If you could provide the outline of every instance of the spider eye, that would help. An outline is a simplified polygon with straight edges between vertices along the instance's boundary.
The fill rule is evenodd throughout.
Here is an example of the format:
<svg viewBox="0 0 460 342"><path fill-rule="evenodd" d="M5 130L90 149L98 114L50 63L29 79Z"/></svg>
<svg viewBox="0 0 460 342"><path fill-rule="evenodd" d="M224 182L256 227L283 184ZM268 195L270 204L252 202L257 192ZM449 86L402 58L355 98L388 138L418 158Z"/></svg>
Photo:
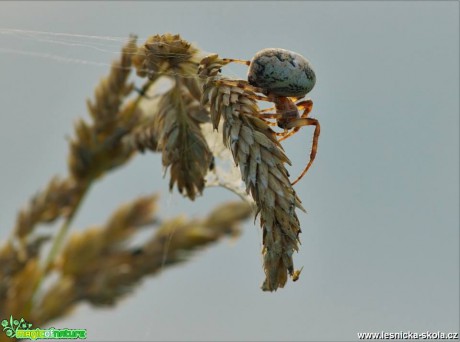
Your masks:
<svg viewBox="0 0 460 342"><path fill-rule="evenodd" d="M288 50L277 48L268 48L258 52L251 61L248 73L248 81L251 85L265 89L269 92L276 95L290 97L303 97L313 89L316 81L316 77L309 61L300 54Z"/></svg>

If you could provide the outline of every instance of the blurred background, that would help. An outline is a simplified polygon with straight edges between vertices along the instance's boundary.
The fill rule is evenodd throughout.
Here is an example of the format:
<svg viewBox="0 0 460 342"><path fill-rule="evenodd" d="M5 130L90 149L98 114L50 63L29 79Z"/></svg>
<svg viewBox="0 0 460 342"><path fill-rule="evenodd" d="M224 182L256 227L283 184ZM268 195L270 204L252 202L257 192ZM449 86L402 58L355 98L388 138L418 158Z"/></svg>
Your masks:
<svg viewBox="0 0 460 342"><path fill-rule="evenodd" d="M304 267L300 280L274 293L262 293L261 233L258 222L246 221L241 238L224 242L196 254L191 261L165 270L158 276L148 279L115 308L97 309L81 304L70 316L49 325L58 328L86 328L90 341L119 340L264 340L332 341L357 340L357 332L456 332L459 328L459 3L454 1L436 2L273 2L206 2L1 2L0 7L0 173L0 239L4 242L12 229L18 209L55 174L66 175L67 140L73 133L73 122L80 116L88 117L85 102L101 77L108 73L110 62L118 56L123 40L93 39L84 36L127 37L131 32L140 36L139 44L152 34L178 33L205 51L231 58L249 59L261 48L280 47L298 52L309 59L316 70L317 85L309 95L315 104L311 115L319 120L322 128L317 157L310 172L295 187L308 213L299 213L302 228L300 252L294 257L297 268ZM159 154L144 154L107 176L92 189L73 226L74 231L103 222L118 205L141 194L160 192L162 218L184 213L191 217L205 216L216 204L238 197L224 189L207 188L203 196L192 202L168 191L168 178L164 178ZM282 144L294 164L289 169L294 178L302 171L308 161L313 129L305 128ZM230 65L223 71L231 77L246 78L245 66ZM35 31L83 35L75 37L39 34Z"/></svg>

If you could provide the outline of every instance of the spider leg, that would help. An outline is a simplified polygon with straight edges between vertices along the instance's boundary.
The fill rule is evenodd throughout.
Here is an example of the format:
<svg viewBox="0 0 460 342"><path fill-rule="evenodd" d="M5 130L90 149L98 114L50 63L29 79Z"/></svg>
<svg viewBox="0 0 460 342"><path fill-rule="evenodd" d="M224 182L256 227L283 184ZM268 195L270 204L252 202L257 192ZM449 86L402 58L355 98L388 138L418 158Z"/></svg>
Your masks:
<svg viewBox="0 0 460 342"><path fill-rule="evenodd" d="M301 116L301 118L306 118L312 110L313 106L313 102L310 100L307 100L303 101L296 103L297 108L300 110L304 110L304 111Z"/></svg>
<svg viewBox="0 0 460 342"><path fill-rule="evenodd" d="M250 61L237 59L225 58L222 59L222 60L227 63L233 63L231 62L235 63L242 64L249 66L250 65Z"/></svg>
<svg viewBox="0 0 460 342"><path fill-rule="evenodd" d="M280 142L290 137L296 133L300 130L301 126L297 127L294 128L294 129L290 131L287 130L283 133L279 135L283 136L277 141L281 141Z"/></svg>
<svg viewBox="0 0 460 342"><path fill-rule="evenodd" d="M254 94L249 96L251 97L251 98L262 101L271 102L272 102L268 97L260 95Z"/></svg>
<svg viewBox="0 0 460 342"><path fill-rule="evenodd" d="M258 113L254 113L250 114L253 115L261 119L269 126L276 126L278 125L277 122L272 122L268 120L270 119L276 119L281 115L279 114L273 113L265 114L261 113L257 114ZM245 112L236 111L242 115L247 115L247 113Z"/></svg>
<svg viewBox="0 0 460 342"><path fill-rule="evenodd" d="M260 114L255 114L255 116L261 119L269 126L276 126L278 125L277 122L274 122L268 120L270 119L277 118L278 116L278 114L267 114L269 115L262 114L258 113Z"/></svg>
<svg viewBox="0 0 460 342"><path fill-rule="evenodd" d="M265 118L273 118L277 119L282 118L282 114L278 113L266 113L260 112L260 117Z"/></svg>
<svg viewBox="0 0 460 342"><path fill-rule="evenodd" d="M276 112L276 108L275 107L271 107L269 108L260 110L259 113L266 113L266 115L270 114L270 112L276 113L274 112Z"/></svg>
<svg viewBox="0 0 460 342"><path fill-rule="evenodd" d="M316 126L314 131L312 149L311 148L310 158L309 162L301 174L292 184L293 185L297 183L306 173L311 166L316 156L318 144L318 141L320 133L320 125L318 120L313 118L301 117L301 118L293 120L286 125L286 129L294 128L294 130L299 129L304 126ZM309 114L307 113L305 116Z"/></svg>
<svg viewBox="0 0 460 342"><path fill-rule="evenodd" d="M278 125L277 121L269 121L270 119L274 119L276 120L281 117L281 114L275 113L267 113L259 112L256 116L261 119L267 124L270 126L278 126Z"/></svg>
<svg viewBox="0 0 460 342"><path fill-rule="evenodd" d="M241 80L235 80L225 79L223 80L216 80L215 83L220 85L237 87L244 90L248 90L253 92L256 93L264 93L264 89L250 85L247 81ZM267 97L255 94L251 94L251 97L255 98L255 99L269 102L273 102Z"/></svg>
<svg viewBox="0 0 460 342"><path fill-rule="evenodd" d="M290 133L288 129L286 129L282 132L275 132L276 137L277 136L279 136L283 137L278 140L279 141L281 141L285 139L289 136L292 135L291 132Z"/></svg>

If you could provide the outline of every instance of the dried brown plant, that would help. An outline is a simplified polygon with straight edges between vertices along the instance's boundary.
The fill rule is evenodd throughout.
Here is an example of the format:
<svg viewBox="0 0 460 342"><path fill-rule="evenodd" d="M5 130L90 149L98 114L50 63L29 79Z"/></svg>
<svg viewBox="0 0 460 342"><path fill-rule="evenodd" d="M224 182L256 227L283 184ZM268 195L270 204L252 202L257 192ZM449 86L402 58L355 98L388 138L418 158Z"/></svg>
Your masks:
<svg viewBox="0 0 460 342"><path fill-rule="evenodd" d="M30 319L38 325L54 318L62 316L72 309L75 303L86 301L95 306L105 306L115 304L124 296L132 291L135 285L147 276L156 274L166 267L186 260L188 255L195 250L215 242L227 235L236 235L239 231L238 222L248 217L251 213L250 207L244 202L229 203L222 207L216 208L207 218L190 220L180 217L162 222L156 217L158 196L150 196L139 198L117 209L105 225L91 228L79 233L73 233L63 251L53 266L53 270L59 273L59 277L46 292L30 314ZM127 241L142 228L152 229L152 236L144 244L134 247L127 246Z"/></svg>
<svg viewBox="0 0 460 342"><path fill-rule="evenodd" d="M227 63L216 55L211 55L201 60L200 77L206 80L202 103L209 104L211 119L216 130L222 117L224 121L223 128L223 141L231 149L235 163L240 167L242 177L246 185L246 190L250 192L256 203L263 230L263 246L264 266L266 278L262 286L263 290L273 291L280 287L284 287L287 280L287 274L298 277L298 271L295 271L292 256L293 252L298 250L299 235L301 231L295 208L304 210L291 184L284 163L291 164L277 139L274 131L268 126L266 122L258 117L260 110L256 101L256 94L240 86L236 86L234 82L220 75L220 70ZM248 84L243 80L239 80L239 84Z"/></svg>
<svg viewBox="0 0 460 342"><path fill-rule="evenodd" d="M19 238L24 238L32 233L35 226L40 223L50 223L60 217L67 217L75 206L78 198L82 191L80 184L71 178L63 179L54 176L48 184L46 189L36 194L31 200L27 207L21 210L18 214L14 231L15 235Z"/></svg>
<svg viewBox="0 0 460 342"><path fill-rule="evenodd" d="M226 235L237 235L239 223L250 215L252 208L247 202L229 203L217 208L205 218L191 220L181 217L161 221L156 215L158 196L141 197L117 209L105 225L93 227L79 233L73 233L64 243L75 216L90 187L102 176L108 172L127 163L137 152L147 149L163 153L163 166L171 168L171 188L176 182L180 192L192 199L202 193L212 154L201 131L201 124L209 120L209 114L200 106L201 88L197 76L198 50L176 35L152 36L144 45L136 47L136 37L131 37L122 50L121 57L113 63L108 76L102 79L96 88L94 99L87 102L91 121L80 119L75 126L75 135L70 142L68 161L69 173L67 177L54 177L44 189L36 194L18 214L15 227L9 239L0 246L0 317L24 317L35 325L43 324L64 315L79 303L85 301L97 306L115 304L147 276L155 274L171 265L186 261L190 253L218 241ZM145 95L160 76L166 76L174 81L173 87L162 94L153 112L144 112L141 104L149 100ZM142 245L133 248L127 244L142 227L152 230L152 237ZM137 74L149 76L138 95L133 97L135 87L128 79L135 64ZM54 223L60 220L62 224L57 232L41 235L35 229L38 225ZM51 250L45 256L43 246L52 238ZM52 284L42 285L52 275L58 275ZM8 338L0 333L0 340Z"/></svg>
<svg viewBox="0 0 460 342"><path fill-rule="evenodd" d="M157 217L158 195L140 197L118 208L104 224L68 234L80 206L91 187L106 173L127 163L138 152L152 151L161 153L163 167L170 170L170 191L176 185L180 193L193 200L205 190L207 175L216 172L213 154L220 155L219 151L212 151L207 142L210 135L209 122L220 131L241 172L237 181L243 180L255 202L263 230L263 252L266 277L262 289L272 291L284 286L289 273L295 282L301 272L294 269L292 254L298 250L300 227L295 208L303 209L292 187L284 164L290 162L272 130L259 116L260 110L253 92L220 75L220 71L226 62L214 55L202 58L200 50L177 35L153 35L143 45L136 46L136 37L132 36L123 48L119 59L113 62L109 73L96 87L93 99L87 102L90 120L78 120L71 140L68 161L69 174L65 177L55 177L19 212L11 236L0 247L0 318L12 316L22 317L36 325L61 317L83 300L95 306L114 305L144 279L170 266L187 260L191 252L216 242L227 235L238 235L238 224L253 212L253 206L246 201L225 204L215 209L205 218L188 219L181 217L166 219ZM133 248L131 241L141 229L151 230L151 238ZM60 223L58 231L49 230L40 235L35 228L40 224ZM138 92L129 78L133 69L139 76L146 79ZM245 195L236 182L231 181L222 186L233 191L244 199ZM155 88L162 78L173 84L163 92ZM51 240L47 255L43 247ZM55 280L46 282L53 274ZM0 334L0 342L6 336Z"/></svg>
<svg viewBox="0 0 460 342"><path fill-rule="evenodd" d="M176 184L179 191L193 200L197 195L202 193L205 186L205 177L212 159L212 154L200 129L200 124L209 120L207 113L203 111L199 104L201 92L197 77L198 63L200 59L197 48L184 40L178 35L165 34L152 36L139 49L134 61L139 76L143 77L147 76L152 82L163 76L173 81L173 86L161 96L157 109L151 114L151 118L138 129L134 137L134 144L140 150L150 149L156 151L161 151L163 167L170 168L170 190Z"/></svg>
<svg viewBox="0 0 460 342"><path fill-rule="evenodd" d="M126 97L133 91L134 85L128 82L128 78L131 71L132 57L136 50L136 38L132 36L123 49L120 60L113 62L109 75L101 80L95 91L95 100L86 102L93 123L87 123L83 120L79 120L75 127L76 137L70 142L69 167L71 176L82 184L88 184L108 171L125 163L133 155L134 150L122 142L122 138L134 128L140 119L140 112L137 106L139 99L135 100L125 101Z"/></svg>

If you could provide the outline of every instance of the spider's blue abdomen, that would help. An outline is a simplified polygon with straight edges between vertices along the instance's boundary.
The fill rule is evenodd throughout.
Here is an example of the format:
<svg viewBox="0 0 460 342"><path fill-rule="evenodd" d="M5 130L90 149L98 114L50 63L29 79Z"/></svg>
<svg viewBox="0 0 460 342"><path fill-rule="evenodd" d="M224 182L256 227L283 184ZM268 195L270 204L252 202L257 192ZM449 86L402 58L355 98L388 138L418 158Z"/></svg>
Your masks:
<svg viewBox="0 0 460 342"><path fill-rule="evenodd" d="M302 97L312 90L315 84L316 79L315 74L308 60L299 54L288 50L277 48L267 48L258 52L251 61L248 73L248 82L252 85L258 87L263 88L267 94L269 93L280 96L291 97Z"/></svg>

